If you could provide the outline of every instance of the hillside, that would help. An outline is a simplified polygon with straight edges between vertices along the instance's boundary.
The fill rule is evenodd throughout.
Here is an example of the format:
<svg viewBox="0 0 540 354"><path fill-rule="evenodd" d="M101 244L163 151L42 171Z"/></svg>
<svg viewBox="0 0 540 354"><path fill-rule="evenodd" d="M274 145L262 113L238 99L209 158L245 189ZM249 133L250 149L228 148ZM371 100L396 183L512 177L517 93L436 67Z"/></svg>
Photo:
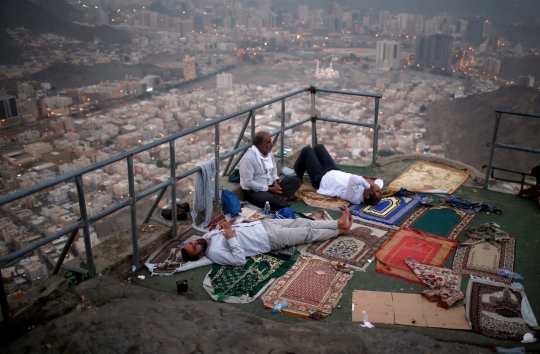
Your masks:
<svg viewBox="0 0 540 354"><path fill-rule="evenodd" d="M446 157L464 162L480 170L487 163L490 149L486 146L486 142L491 140L495 123L495 109L501 109L540 114L540 92L530 88L511 86L488 93L455 100L445 99L433 104L426 110L427 124L426 138L431 145L444 145L447 149ZM540 119L528 118L503 115L499 128L497 142L540 149ZM493 165L497 167L507 168L526 172L540 163L540 156L530 153L520 152L503 149L496 149Z"/></svg>
<svg viewBox="0 0 540 354"><path fill-rule="evenodd" d="M109 63L89 66L66 64L61 64L55 64L39 72L21 78L10 80L0 81L0 88L4 88L11 91L16 88L16 83L20 81L29 81L48 82L57 89L64 88L73 88L96 84L107 80L111 82L117 80L121 80L125 79L126 75L141 78L147 75L155 74L160 76L169 71L172 76L179 75L181 71L175 72L175 69L163 69L156 66L147 64L133 65L128 65Z"/></svg>
<svg viewBox="0 0 540 354"><path fill-rule="evenodd" d="M44 9L58 17L63 19L69 22L78 21L84 16L83 12L63 0L28 0L38 6Z"/></svg>
<svg viewBox="0 0 540 354"><path fill-rule="evenodd" d="M94 35L106 43L128 43L131 37L126 33L112 28L108 26L102 26L98 28L88 27L75 24L69 22L63 18L59 17L39 6L31 2L24 0L2 0L0 3L0 31L8 28L23 27L28 29L37 33L51 33L87 42L94 40ZM60 13L60 10L55 7L55 12ZM65 17L70 13L67 9Z"/></svg>
<svg viewBox="0 0 540 354"><path fill-rule="evenodd" d="M535 86L540 86L540 56L529 55L525 57L519 58L506 58L502 59L501 64L501 70L498 76L507 80L516 80L519 76L526 75L530 75L536 78L535 82Z"/></svg>

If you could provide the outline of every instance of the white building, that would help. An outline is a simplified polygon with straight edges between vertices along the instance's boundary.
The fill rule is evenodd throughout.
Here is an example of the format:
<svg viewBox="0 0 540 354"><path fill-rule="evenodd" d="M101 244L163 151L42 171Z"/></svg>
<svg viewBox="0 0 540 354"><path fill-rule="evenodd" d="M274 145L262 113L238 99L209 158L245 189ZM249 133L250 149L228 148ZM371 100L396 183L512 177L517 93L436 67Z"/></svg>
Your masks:
<svg viewBox="0 0 540 354"><path fill-rule="evenodd" d="M378 69L385 70L396 69L400 67L401 55L401 42L393 41L388 41L385 40L377 42L376 65Z"/></svg>

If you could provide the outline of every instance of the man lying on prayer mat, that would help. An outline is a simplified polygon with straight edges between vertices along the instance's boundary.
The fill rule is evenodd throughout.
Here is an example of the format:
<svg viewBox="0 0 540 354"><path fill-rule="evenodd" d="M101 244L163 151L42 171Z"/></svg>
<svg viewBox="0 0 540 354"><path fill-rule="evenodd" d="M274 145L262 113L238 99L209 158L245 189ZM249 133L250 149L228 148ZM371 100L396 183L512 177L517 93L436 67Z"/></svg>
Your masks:
<svg viewBox="0 0 540 354"><path fill-rule="evenodd" d="M346 207L343 215L337 220L280 219L266 219L249 223L233 225L225 221L220 224L223 230L216 230L205 234L202 238L187 243L181 251L184 261L195 261L205 256L218 265L243 266L246 262L246 257L257 255L292 246L319 241L324 241L336 236L348 234L353 223L353 219Z"/></svg>
<svg viewBox="0 0 540 354"><path fill-rule="evenodd" d="M318 189L317 193L323 195L333 197L337 197L355 204L360 204L377 205L382 198L382 192L383 182L380 178L373 182L357 175L341 171L336 165L324 145L318 144L314 148L307 146L302 149L298 158L294 165L294 169L298 177L302 179L306 170L312 182L313 187Z"/></svg>

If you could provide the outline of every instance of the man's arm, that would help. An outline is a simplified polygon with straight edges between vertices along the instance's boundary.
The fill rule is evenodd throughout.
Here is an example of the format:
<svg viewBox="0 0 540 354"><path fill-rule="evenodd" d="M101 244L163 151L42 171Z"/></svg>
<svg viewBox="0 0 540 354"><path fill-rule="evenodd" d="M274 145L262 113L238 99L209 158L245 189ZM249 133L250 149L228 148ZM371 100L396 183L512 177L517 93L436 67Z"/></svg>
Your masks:
<svg viewBox="0 0 540 354"><path fill-rule="evenodd" d="M241 184L242 188L257 192L262 191L267 191L269 187L254 180L254 174L255 168L254 163L257 163L257 161L253 161L252 156L246 156L241 162L239 171L240 171Z"/></svg>
<svg viewBox="0 0 540 354"><path fill-rule="evenodd" d="M363 191L372 187L369 182L362 177L357 175L351 174L349 178L346 190L344 199L354 204L361 204L364 198Z"/></svg>

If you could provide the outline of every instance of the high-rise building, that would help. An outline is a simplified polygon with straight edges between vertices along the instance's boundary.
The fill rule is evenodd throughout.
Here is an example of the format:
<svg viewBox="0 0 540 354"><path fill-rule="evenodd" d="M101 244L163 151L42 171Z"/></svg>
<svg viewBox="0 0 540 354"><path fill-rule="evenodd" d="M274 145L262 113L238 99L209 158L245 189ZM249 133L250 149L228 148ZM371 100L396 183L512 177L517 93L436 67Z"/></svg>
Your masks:
<svg viewBox="0 0 540 354"><path fill-rule="evenodd" d="M453 36L451 36L439 33L426 36L418 37L416 45L416 53L415 57L417 66L444 71L450 70L451 64L453 40Z"/></svg>
<svg viewBox="0 0 540 354"><path fill-rule="evenodd" d="M299 21L303 23L307 23L309 20L309 7L306 5L300 5L298 11L299 17Z"/></svg>
<svg viewBox="0 0 540 354"><path fill-rule="evenodd" d="M476 46L480 44L483 40L484 22L481 18L476 17L469 19L467 26L465 37L465 41L471 44Z"/></svg>
<svg viewBox="0 0 540 354"><path fill-rule="evenodd" d="M196 78L196 74L195 59L194 57L185 57L183 60L183 67L184 79L187 80L192 80Z"/></svg>
<svg viewBox="0 0 540 354"><path fill-rule="evenodd" d="M376 63L377 68L385 70L395 69L400 67L401 55L401 42L383 40L377 42Z"/></svg>
<svg viewBox="0 0 540 354"><path fill-rule="evenodd" d="M493 75L497 75L500 71L501 61L497 59L493 58L488 58L485 60L484 67L484 71L488 74Z"/></svg>
<svg viewBox="0 0 540 354"><path fill-rule="evenodd" d="M233 85L233 79L232 74L224 73L220 74L216 74L217 83L217 88L220 89L232 89Z"/></svg>
<svg viewBox="0 0 540 354"><path fill-rule="evenodd" d="M1 134L5 136L13 134L18 133L22 131L21 124L21 120L19 115L19 111L16 98L13 96L0 96L0 130Z"/></svg>

